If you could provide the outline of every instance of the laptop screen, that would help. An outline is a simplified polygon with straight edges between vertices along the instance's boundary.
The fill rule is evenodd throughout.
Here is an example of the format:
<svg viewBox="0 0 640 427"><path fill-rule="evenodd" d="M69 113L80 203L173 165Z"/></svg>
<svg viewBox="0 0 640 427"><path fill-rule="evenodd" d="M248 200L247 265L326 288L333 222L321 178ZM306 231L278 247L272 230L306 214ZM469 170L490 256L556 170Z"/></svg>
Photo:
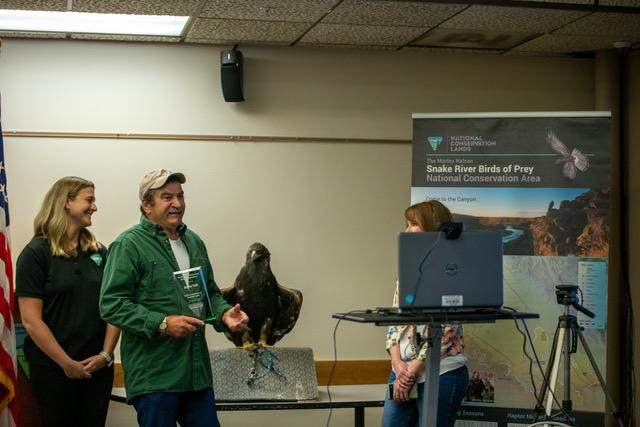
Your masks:
<svg viewBox="0 0 640 427"><path fill-rule="evenodd" d="M400 233L398 239L398 250L399 310L430 309L493 308L502 306L503 300L502 236L500 231L465 231L456 239L447 240L442 232L410 233Z"/></svg>

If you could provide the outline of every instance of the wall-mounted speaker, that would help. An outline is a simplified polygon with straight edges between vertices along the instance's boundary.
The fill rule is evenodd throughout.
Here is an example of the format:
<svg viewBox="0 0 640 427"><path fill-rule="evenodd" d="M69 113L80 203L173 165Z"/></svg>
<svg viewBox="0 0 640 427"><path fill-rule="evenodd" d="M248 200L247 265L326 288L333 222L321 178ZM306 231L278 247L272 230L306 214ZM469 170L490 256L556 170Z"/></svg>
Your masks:
<svg viewBox="0 0 640 427"><path fill-rule="evenodd" d="M243 56L241 52L235 48L228 50L223 50L221 53L221 83L223 95L226 102L239 102L244 101L243 92Z"/></svg>

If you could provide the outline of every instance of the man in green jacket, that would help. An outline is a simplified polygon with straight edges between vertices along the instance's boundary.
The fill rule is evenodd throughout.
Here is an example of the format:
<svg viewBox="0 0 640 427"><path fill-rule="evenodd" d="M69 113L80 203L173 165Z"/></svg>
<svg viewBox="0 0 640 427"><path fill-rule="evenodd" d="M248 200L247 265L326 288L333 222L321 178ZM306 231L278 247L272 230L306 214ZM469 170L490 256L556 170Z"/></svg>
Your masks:
<svg viewBox="0 0 640 427"><path fill-rule="evenodd" d="M139 191L141 215L140 223L123 232L110 246L100 296L100 312L105 321L122 328L121 356L128 402L135 406L139 425L143 427L175 427L178 421L182 427L218 426L212 383L212 376L208 348L206 343L203 318L212 324L217 331L225 330L239 331L247 328L248 317L238 306L232 307L224 301L213 277L213 272L204 243L196 234L182 223L185 207L184 193L181 186L186 180L183 174L162 169L150 172L141 181ZM174 272L188 269L201 266L210 302L205 304L206 316L185 315L185 295L174 279Z"/></svg>

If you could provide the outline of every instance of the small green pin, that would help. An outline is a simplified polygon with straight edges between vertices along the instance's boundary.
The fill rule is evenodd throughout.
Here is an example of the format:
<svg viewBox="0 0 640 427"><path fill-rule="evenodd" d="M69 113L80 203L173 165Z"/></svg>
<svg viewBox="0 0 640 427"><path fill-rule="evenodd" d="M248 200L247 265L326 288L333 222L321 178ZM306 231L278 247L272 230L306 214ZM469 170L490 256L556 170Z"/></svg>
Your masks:
<svg viewBox="0 0 640 427"><path fill-rule="evenodd" d="M90 257L96 264L97 266L101 266L103 259L100 253L95 253L90 256Z"/></svg>

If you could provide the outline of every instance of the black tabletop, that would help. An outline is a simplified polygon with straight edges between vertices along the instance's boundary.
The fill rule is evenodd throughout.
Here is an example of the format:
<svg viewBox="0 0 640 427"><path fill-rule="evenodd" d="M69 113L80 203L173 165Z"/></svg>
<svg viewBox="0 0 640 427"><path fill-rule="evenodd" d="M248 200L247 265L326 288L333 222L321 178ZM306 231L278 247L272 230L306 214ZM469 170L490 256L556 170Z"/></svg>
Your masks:
<svg viewBox="0 0 640 427"><path fill-rule="evenodd" d="M376 325L392 325L418 323L446 323L450 322L473 323L490 323L497 320L520 319L528 319L539 318L539 314L535 313L526 313L496 308L468 309L458 310L448 310L444 311L438 310L416 310L408 312L399 312L395 309L385 308L376 308L378 309L356 310L344 313L336 313L332 315L333 318L362 323L372 323Z"/></svg>

